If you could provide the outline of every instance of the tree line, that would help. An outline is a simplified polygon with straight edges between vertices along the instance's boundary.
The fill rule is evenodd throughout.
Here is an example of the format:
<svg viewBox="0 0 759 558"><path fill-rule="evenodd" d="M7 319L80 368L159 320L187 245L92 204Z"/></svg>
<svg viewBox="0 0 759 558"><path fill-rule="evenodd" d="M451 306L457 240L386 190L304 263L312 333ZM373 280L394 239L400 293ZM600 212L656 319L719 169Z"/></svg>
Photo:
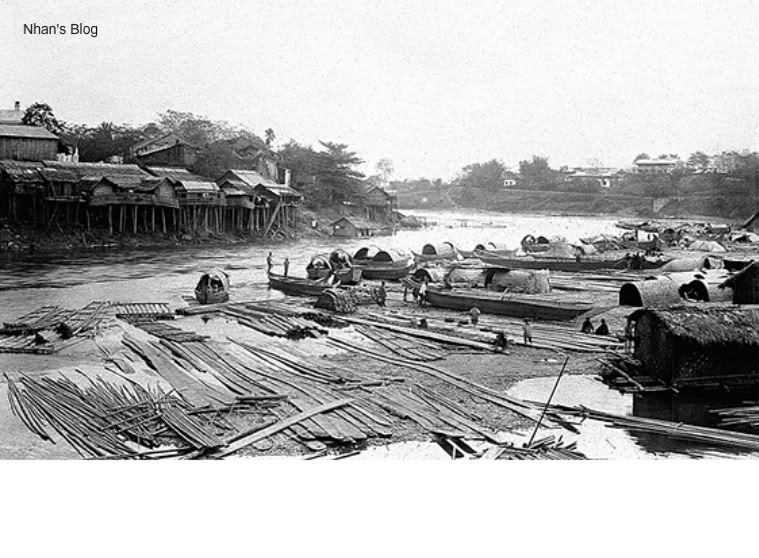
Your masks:
<svg viewBox="0 0 759 558"><path fill-rule="evenodd" d="M329 141L320 141L317 148L291 140L278 148L275 146L276 134L271 128L265 130L263 139L246 126L235 125L187 112L168 110L158 114L154 120L141 126L103 122L94 126L63 121L56 118L53 109L46 103L39 102L30 105L25 111L21 124L41 126L58 135L65 144L77 149L80 162L102 162L116 159L130 163L130 148L138 143L170 133L174 133L200 150L190 172L213 180L229 169L254 169L255 159L239 155L236 145L253 145L280 161L290 171L293 186L303 193L307 204L316 207L339 204L346 202L361 203L365 193L365 176L357 168L365 162L348 145ZM392 163L387 160L378 162L378 171L383 174L392 173Z"/></svg>

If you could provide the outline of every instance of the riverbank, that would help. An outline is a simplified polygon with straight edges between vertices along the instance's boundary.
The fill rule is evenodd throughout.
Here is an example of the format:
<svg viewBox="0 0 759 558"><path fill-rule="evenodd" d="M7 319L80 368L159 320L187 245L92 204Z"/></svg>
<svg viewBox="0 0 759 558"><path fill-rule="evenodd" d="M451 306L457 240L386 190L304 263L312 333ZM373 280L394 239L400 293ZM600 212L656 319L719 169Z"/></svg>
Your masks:
<svg viewBox="0 0 759 558"><path fill-rule="evenodd" d="M128 250L142 248L166 248L175 247L248 245L276 241L289 241L299 239L313 239L330 237L329 225L343 215L338 209L330 208L316 211L304 208L301 213L297 231L289 235L280 232L274 237L264 237L260 234L250 233L229 234L206 231L196 233L178 232L139 232L135 234L111 234L106 230L56 226L55 230L43 230L31 226L0 221L0 254L27 254L90 250ZM379 229L387 223L374 222Z"/></svg>

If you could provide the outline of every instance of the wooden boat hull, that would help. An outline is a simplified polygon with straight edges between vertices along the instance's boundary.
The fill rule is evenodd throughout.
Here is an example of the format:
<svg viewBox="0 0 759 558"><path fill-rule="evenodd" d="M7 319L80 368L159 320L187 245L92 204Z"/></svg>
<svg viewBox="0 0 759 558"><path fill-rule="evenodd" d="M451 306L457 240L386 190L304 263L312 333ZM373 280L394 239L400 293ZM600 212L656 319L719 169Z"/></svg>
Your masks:
<svg viewBox="0 0 759 558"><path fill-rule="evenodd" d="M369 261L365 263L356 261L356 265L360 267L362 271L362 275L364 279L384 280L399 280L408 275L414 267L414 262L410 260L406 262L395 262L389 263Z"/></svg>
<svg viewBox="0 0 759 558"><path fill-rule="evenodd" d="M289 295L298 296L307 296L318 297L324 289L335 286L335 284L328 284L323 281L316 281L308 279L284 276L270 273L268 277L269 281L269 287Z"/></svg>
<svg viewBox="0 0 759 558"><path fill-rule="evenodd" d="M363 275L363 267L352 267L350 268L345 268L334 272L335 276L340 282L341 285L354 285L359 283ZM310 268L306 270L308 278L313 280L322 279L328 276L330 270L323 268Z"/></svg>
<svg viewBox="0 0 759 558"><path fill-rule="evenodd" d="M478 256L482 262L492 266L503 267L509 269L548 269L554 271L579 272L601 270L623 270L628 268L628 262L623 258L581 258L580 260L568 258L516 257L508 257L479 252ZM640 269L657 269L666 264L669 260L649 260L643 259Z"/></svg>
<svg viewBox="0 0 759 558"><path fill-rule="evenodd" d="M226 302L229 300L229 293L226 291L213 291L202 289L196 289L195 294L196 300L201 304L214 304Z"/></svg>
<svg viewBox="0 0 759 558"><path fill-rule="evenodd" d="M457 261L461 258L458 253L434 254L427 254L417 253L412 251L414 258L417 263L423 263L439 261Z"/></svg>
<svg viewBox="0 0 759 558"><path fill-rule="evenodd" d="M427 301L433 306L468 312L474 305L483 313L550 321L563 321L572 320L592 309L594 304L583 302L567 302L533 299L526 298L517 294L507 294L503 300L478 293L471 293L452 291L442 291L430 288L427 292Z"/></svg>

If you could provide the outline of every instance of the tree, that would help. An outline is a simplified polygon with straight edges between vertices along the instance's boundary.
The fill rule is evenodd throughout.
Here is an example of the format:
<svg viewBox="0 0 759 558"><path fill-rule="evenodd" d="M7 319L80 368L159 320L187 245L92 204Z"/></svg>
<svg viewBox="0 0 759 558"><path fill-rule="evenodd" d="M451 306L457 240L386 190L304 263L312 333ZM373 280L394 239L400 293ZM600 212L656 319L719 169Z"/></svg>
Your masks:
<svg viewBox="0 0 759 558"><path fill-rule="evenodd" d="M636 162L640 160L645 160L650 159L650 156L646 153L640 153L634 158L634 162Z"/></svg>
<svg viewBox="0 0 759 558"><path fill-rule="evenodd" d="M317 154L317 164L316 181L324 196L333 205L339 204L349 201L360 201L363 196L362 180L365 176L354 168L364 162L355 152L349 151L347 144L319 141L324 150Z"/></svg>
<svg viewBox="0 0 759 558"><path fill-rule="evenodd" d="M687 163L689 167L695 170L702 171L706 171L709 167L711 162L711 158L705 153L701 151L697 151L689 156Z"/></svg>
<svg viewBox="0 0 759 558"><path fill-rule="evenodd" d="M529 160L524 160L519 162L519 169L520 183L524 189L543 190L556 190L561 185L562 181L561 173L551 168L547 157L539 156L534 156Z"/></svg>
<svg viewBox="0 0 759 558"><path fill-rule="evenodd" d="M265 144L267 147L271 147L276 137L275 134L274 130L271 128L267 128L265 131Z"/></svg>
<svg viewBox="0 0 759 558"><path fill-rule="evenodd" d="M379 174L384 184L387 184L394 173L394 164L392 160L388 158L382 158L376 163L375 167Z"/></svg>
<svg viewBox="0 0 759 558"><path fill-rule="evenodd" d="M456 186L462 189L462 193L465 197L467 191L475 189L491 192L497 191L503 188L504 184L503 177L505 170L505 166L499 161L495 159L482 163L476 163L465 166L456 181Z"/></svg>
<svg viewBox="0 0 759 558"><path fill-rule="evenodd" d="M22 125L42 127L55 134L59 134L63 131L63 127L56 118L50 105L42 102L37 102L27 107L21 121Z"/></svg>
<svg viewBox="0 0 759 558"><path fill-rule="evenodd" d="M159 114L156 124L161 133L175 133L189 143L201 148L216 141L224 139L230 139L239 134L240 130L230 126L227 122L219 121L213 121L204 116L199 116L189 112L182 112L169 109L163 113Z"/></svg>

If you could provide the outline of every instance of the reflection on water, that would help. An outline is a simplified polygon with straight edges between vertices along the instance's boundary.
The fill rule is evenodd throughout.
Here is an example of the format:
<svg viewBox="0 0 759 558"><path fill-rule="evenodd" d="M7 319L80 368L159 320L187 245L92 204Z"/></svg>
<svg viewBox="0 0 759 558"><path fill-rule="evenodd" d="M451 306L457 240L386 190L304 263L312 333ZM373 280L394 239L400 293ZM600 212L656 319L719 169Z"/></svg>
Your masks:
<svg viewBox="0 0 759 558"><path fill-rule="evenodd" d="M552 402L561 405L575 406L582 405L591 409L620 415L635 416L714 427L718 425L711 410L741 404L740 395L717 399L703 395L687 396L646 396L623 394L609 388L589 376L565 376L561 380ZM580 436L575 435L561 429L541 431L538 437L547 434L562 435L566 441L577 441L579 451L592 458L621 458L632 459L658 457L665 458L708 455L722 457L732 457L757 456L749 452L672 438L665 435L609 427L598 421L586 420L579 426ZM528 379L518 383L508 391L509 395L533 401L546 401L556 381L554 377Z"/></svg>
<svg viewBox="0 0 759 558"><path fill-rule="evenodd" d="M496 214L444 214L426 213L428 217L434 218L438 226L417 231L402 231L393 236L374 238L370 240L318 238L290 241L216 247L189 247L183 246L127 251L95 251L25 256L0 261L0 318L19 315L29 308L47 304L57 304L68 307L81 306L95 299L127 302L146 301L165 301L180 305L182 295L191 295L199 275L209 267L219 267L229 272L232 284L231 298L240 300L281 295L268 292L264 261L268 252L273 251L276 272L285 256L289 258L291 275L305 275L305 267L312 255L342 247L352 253L368 242L388 247L419 251L425 243L449 239L464 249L472 249L477 242L490 241L502 242L516 247L525 234L538 232L547 236L560 235L574 241L582 236L614 231L613 220L596 218L511 216ZM460 227L464 219L468 226Z"/></svg>

